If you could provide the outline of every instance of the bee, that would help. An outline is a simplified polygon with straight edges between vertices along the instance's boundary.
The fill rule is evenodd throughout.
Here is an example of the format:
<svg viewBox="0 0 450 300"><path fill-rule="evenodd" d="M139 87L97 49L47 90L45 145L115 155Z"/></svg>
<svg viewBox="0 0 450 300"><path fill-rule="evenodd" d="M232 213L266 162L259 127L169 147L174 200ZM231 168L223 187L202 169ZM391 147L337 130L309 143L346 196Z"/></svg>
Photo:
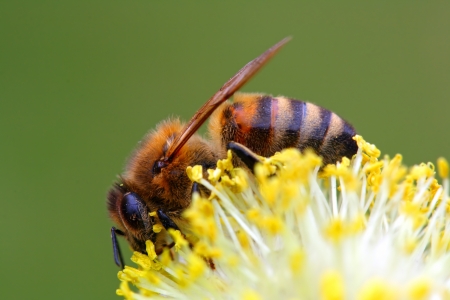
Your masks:
<svg viewBox="0 0 450 300"><path fill-rule="evenodd" d="M345 156L350 157L357 152L357 144L352 138L356 133L353 127L333 112L314 104L283 97L274 97L262 94L236 94L233 102L226 101L232 96L274 56L291 38L285 38L246 65L228 81L197 111L186 125L175 119L165 120L146 136L132 155L119 182L115 184L109 192L107 205L110 217L117 224L118 228L112 227L111 232L115 263L123 268L123 261L116 235L121 235L125 237L133 250L146 253L145 240L151 240L160 254L162 247L169 247L167 231L169 228L178 229L187 227L181 215L191 202L192 192L199 189L198 185L191 182L187 176L185 171L188 166L201 165L205 173L207 169L214 168L218 160L226 157L227 149L231 149L245 166L252 170L258 159L257 155L269 157L276 152L289 147L295 147L301 150L310 148L323 157L324 164L333 163ZM195 134L198 129L210 116L209 128L210 141ZM153 226L158 222L157 217L165 229L158 233L153 232ZM151 212L157 212L155 217Z"/></svg>

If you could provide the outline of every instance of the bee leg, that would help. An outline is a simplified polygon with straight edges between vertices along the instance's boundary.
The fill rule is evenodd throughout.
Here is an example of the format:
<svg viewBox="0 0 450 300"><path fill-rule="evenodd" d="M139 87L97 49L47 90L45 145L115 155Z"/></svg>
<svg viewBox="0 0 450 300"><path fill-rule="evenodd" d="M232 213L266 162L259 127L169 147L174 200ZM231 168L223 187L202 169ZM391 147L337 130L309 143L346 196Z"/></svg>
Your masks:
<svg viewBox="0 0 450 300"><path fill-rule="evenodd" d="M205 260L208 264L211 270L215 270L216 269L214 261L210 258L205 258Z"/></svg>
<svg viewBox="0 0 450 300"><path fill-rule="evenodd" d="M185 235L183 233L171 218L160 209L158 209L157 212L159 218L162 224L166 230L172 228L172 229L180 231L181 234L185 240L187 240ZM175 244L175 242L173 242L167 246L170 248L172 248ZM192 245L188 240L189 247L193 248L192 247Z"/></svg>
<svg viewBox="0 0 450 300"><path fill-rule="evenodd" d="M227 145L227 149L233 151L233 152L253 173L256 163L257 163L261 162L260 158L254 153L249 149L243 145L239 143L233 142L229 142Z"/></svg>
<svg viewBox="0 0 450 300"><path fill-rule="evenodd" d="M181 231L179 228L171 218L160 209L158 209L157 212L158 217L165 229L168 230L169 228L173 228L172 229Z"/></svg>
<svg viewBox="0 0 450 300"><path fill-rule="evenodd" d="M124 236L124 233L114 227L112 227L111 230L111 235L113 250L114 260L117 266L119 266L122 270L124 267L124 262L120 249L116 235L119 235Z"/></svg>

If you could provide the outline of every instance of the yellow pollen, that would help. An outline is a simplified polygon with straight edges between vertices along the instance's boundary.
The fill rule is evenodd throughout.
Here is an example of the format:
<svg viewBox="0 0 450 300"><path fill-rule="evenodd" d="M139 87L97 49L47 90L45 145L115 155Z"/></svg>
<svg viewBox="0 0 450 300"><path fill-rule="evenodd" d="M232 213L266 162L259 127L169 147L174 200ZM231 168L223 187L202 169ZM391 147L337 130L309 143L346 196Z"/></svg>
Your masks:
<svg viewBox="0 0 450 300"><path fill-rule="evenodd" d="M214 210L210 200L199 197L194 196L194 198L190 208L187 209L183 214L183 215L190 223L193 231L197 233L199 236L203 236L207 237L211 240L215 239L217 235L217 228L214 222Z"/></svg>
<svg viewBox="0 0 450 300"><path fill-rule="evenodd" d="M232 179L234 183L231 189L234 193L240 193L249 187L248 186L247 177L245 171L241 169L234 169L231 173L232 175Z"/></svg>
<svg viewBox="0 0 450 300"><path fill-rule="evenodd" d="M349 234L355 234L359 233L363 231L365 227L365 224L366 220L363 214L358 214L353 220L349 222L348 226L348 230L347 228Z"/></svg>
<svg viewBox="0 0 450 300"><path fill-rule="evenodd" d="M139 252L135 251L132 256L131 260L137 264L143 269L145 270L149 270L152 266L152 262L148 256Z"/></svg>
<svg viewBox="0 0 450 300"><path fill-rule="evenodd" d="M237 234L238 239L241 245L244 249L248 249L250 246L250 241L246 233L242 231L239 231Z"/></svg>
<svg viewBox="0 0 450 300"><path fill-rule="evenodd" d="M357 186L357 180L353 174L352 171L347 164L348 158L346 161L344 158L343 162L345 163L338 165L340 166L332 165L327 165L324 169L321 175L322 177L326 177L335 176L342 179L344 181L345 185L348 190L356 190Z"/></svg>
<svg viewBox="0 0 450 300"><path fill-rule="evenodd" d="M188 286L191 282L189 277L187 276L186 275L185 271L179 267L174 270L176 275L177 281L177 283L180 288L184 288Z"/></svg>
<svg viewBox="0 0 450 300"><path fill-rule="evenodd" d="M223 175L221 178L221 184L226 186L230 186L230 187L235 185L235 182L233 180L232 181L228 175Z"/></svg>
<svg viewBox="0 0 450 300"><path fill-rule="evenodd" d="M170 251L168 248L164 248L162 253L159 257L159 260L163 266L168 266L172 261L172 259Z"/></svg>
<svg viewBox="0 0 450 300"><path fill-rule="evenodd" d="M231 267L237 267L239 265L240 261L238 257L233 255L229 256L227 260L227 264Z"/></svg>
<svg viewBox="0 0 450 300"><path fill-rule="evenodd" d="M375 172L381 171L381 169L384 165L384 161L378 161L380 162L371 163L368 167L367 165L366 170L365 168L366 173Z"/></svg>
<svg viewBox="0 0 450 300"><path fill-rule="evenodd" d="M132 282L134 284L138 283L139 282L139 278L145 273L135 268L134 268L127 266L126 265L124 270L119 272L118 275L118 276L121 281L125 281L124 280Z"/></svg>
<svg viewBox="0 0 450 300"><path fill-rule="evenodd" d="M284 227L283 222L280 218L278 218L275 216L266 216L266 217L261 220L260 219L259 226L265 229L270 233L274 235L280 233Z"/></svg>
<svg viewBox="0 0 450 300"><path fill-rule="evenodd" d="M188 166L186 170L186 173L190 180L194 182L199 182L203 177L203 175L202 166L200 165L193 166L195 167Z"/></svg>
<svg viewBox="0 0 450 300"><path fill-rule="evenodd" d="M168 231L169 233L172 237L175 243L175 245L174 247L176 251L178 251L182 248L188 246L188 243L184 238L179 230L174 230L170 228Z"/></svg>
<svg viewBox="0 0 450 300"><path fill-rule="evenodd" d="M438 170L439 174L440 177L444 179L444 178L448 178L449 174L449 165L446 159L442 157L440 157L437 161Z"/></svg>
<svg viewBox="0 0 450 300"><path fill-rule="evenodd" d="M407 238L404 243L404 249L407 254L412 254L415 249L416 249L418 242L416 238L410 237L411 238Z"/></svg>
<svg viewBox="0 0 450 300"><path fill-rule="evenodd" d="M291 254L290 259L290 263L291 271L294 273L298 273L301 269L304 264L305 257L305 253L300 249Z"/></svg>
<svg viewBox="0 0 450 300"><path fill-rule="evenodd" d="M201 240L195 244L194 248L194 252L199 255L203 257L210 258L214 258L221 257L222 253L222 251L220 248L214 247L208 244Z"/></svg>
<svg viewBox="0 0 450 300"><path fill-rule="evenodd" d="M434 166L427 164L421 163L423 164L421 164L417 166L413 166L410 171L409 176L414 179L416 180L424 177L426 178L430 177L434 175Z"/></svg>
<svg viewBox="0 0 450 300"><path fill-rule="evenodd" d="M203 259L202 259L195 254L191 253L188 257L187 260L188 266L188 270L190 279L194 281L204 273L207 267Z"/></svg>
<svg viewBox="0 0 450 300"><path fill-rule="evenodd" d="M261 212L259 208L251 208L253 209L249 209L246 214L250 221L256 222L260 219L261 215Z"/></svg>
<svg viewBox="0 0 450 300"><path fill-rule="evenodd" d="M283 210L286 210L290 208L292 203L294 199L298 199L299 190L298 186L299 185L292 181L285 183L282 190L281 191L281 201L280 205Z"/></svg>
<svg viewBox="0 0 450 300"><path fill-rule="evenodd" d="M218 168L214 169L209 169L207 170L208 174L208 180L212 182L217 182L220 178L222 174L222 170Z"/></svg>
<svg viewBox="0 0 450 300"><path fill-rule="evenodd" d="M392 300L397 299L395 293L391 287L384 281L380 279L371 279L362 287L357 298L359 300Z"/></svg>
<svg viewBox="0 0 450 300"><path fill-rule="evenodd" d="M233 169L232 160L232 154L231 150L228 150L227 153L227 158L222 160L219 160L217 164L217 168L223 171L230 171Z"/></svg>
<svg viewBox="0 0 450 300"><path fill-rule="evenodd" d="M342 277L339 272L332 270L325 272L322 276L320 284L322 299L327 300L339 300L344 299L345 295L344 283Z"/></svg>
<svg viewBox="0 0 450 300"><path fill-rule="evenodd" d="M368 143L360 136L358 135L354 135L356 136L352 138L357 142L358 147L362 149L367 155L371 157L377 158L379 157L381 153L379 149L377 149L375 145Z"/></svg>
<svg viewBox="0 0 450 300"><path fill-rule="evenodd" d="M328 238L334 242L336 242L340 241L345 234L346 229L345 226L344 222L339 218L333 218L325 229L325 234Z"/></svg>
<svg viewBox="0 0 450 300"><path fill-rule="evenodd" d="M240 299L245 300L259 300L263 298L256 292L252 290L246 290L242 295L240 298Z"/></svg>
<svg viewBox="0 0 450 300"><path fill-rule="evenodd" d="M431 291L432 287L432 282L428 279L423 278L419 278L417 279L412 281L409 285L409 295L410 299L415 300L422 300L429 299L429 295Z"/></svg>
<svg viewBox="0 0 450 300"><path fill-rule="evenodd" d="M146 242L146 250L148 254L148 257L152 260L156 259L157 255L155 249L155 245L149 240L147 241Z"/></svg>
<svg viewBox="0 0 450 300"><path fill-rule="evenodd" d="M415 229L422 225L426 222L426 217L422 211L421 210L420 204L407 201L403 202L401 208L401 212L413 220L413 225Z"/></svg>
<svg viewBox="0 0 450 300"><path fill-rule="evenodd" d="M268 181L260 186L261 193L268 204L272 206L276 204L277 198L278 200L280 182L278 178L275 178Z"/></svg>
<svg viewBox="0 0 450 300"><path fill-rule="evenodd" d="M255 174L258 180L259 180L262 182L275 173L276 169L276 167L272 165L267 161L263 162L265 163L260 164L256 164L255 169Z"/></svg>
<svg viewBox="0 0 450 300"><path fill-rule="evenodd" d="M124 296L125 298L125 299L129 300L134 299L132 291L130 289L127 281L122 281L120 285L120 288L116 290L116 294L120 296Z"/></svg>
<svg viewBox="0 0 450 300"><path fill-rule="evenodd" d="M153 229L152 227L153 232L158 233L162 231L162 229L163 229L165 228L161 225L163 224L157 224L153 225Z"/></svg>
<svg viewBox="0 0 450 300"><path fill-rule="evenodd" d="M158 273L152 272L147 272L145 278L149 280L153 285L160 285L158 284L162 281L161 280L156 274Z"/></svg>

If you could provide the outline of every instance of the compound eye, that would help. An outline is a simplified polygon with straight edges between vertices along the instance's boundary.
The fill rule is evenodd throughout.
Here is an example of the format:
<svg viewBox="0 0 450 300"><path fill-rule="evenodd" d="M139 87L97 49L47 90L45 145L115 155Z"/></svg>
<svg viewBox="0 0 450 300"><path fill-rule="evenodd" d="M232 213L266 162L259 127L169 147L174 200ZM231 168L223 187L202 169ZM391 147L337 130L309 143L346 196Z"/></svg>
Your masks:
<svg viewBox="0 0 450 300"><path fill-rule="evenodd" d="M135 193L131 192L125 194L122 201L121 206L121 216L123 220L126 227L130 227L134 229L139 229L143 227L143 221L142 216L146 214L146 209L145 205L140 197Z"/></svg>
<svg viewBox="0 0 450 300"><path fill-rule="evenodd" d="M161 173L161 169L167 166L167 162L159 160L155 162L153 166L152 171L154 175L157 175Z"/></svg>

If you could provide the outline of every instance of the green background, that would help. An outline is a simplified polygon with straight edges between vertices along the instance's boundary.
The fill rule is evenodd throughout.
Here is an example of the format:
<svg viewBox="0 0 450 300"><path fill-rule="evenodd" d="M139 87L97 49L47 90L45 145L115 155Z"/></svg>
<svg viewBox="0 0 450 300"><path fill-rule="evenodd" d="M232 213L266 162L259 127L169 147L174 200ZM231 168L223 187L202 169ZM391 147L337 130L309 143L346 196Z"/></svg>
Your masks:
<svg viewBox="0 0 450 300"><path fill-rule="evenodd" d="M378 4L343 3L245 2L213 3L133 1L1 1L0 6L0 200L1 243L0 252L1 299L116 299L115 290L119 283L116 277L118 269L113 263L109 233L111 223L105 210L105 193L122 169L126 158L146 131L168 116L179 115L186 120L230 77L245 64L282 38L291 34L293 40L242 90L284 95L314 102L336 112L351 122L364 137L388 154L402 153L407 164L436 160L440 156L450 157L450 141L448 137L450 98L450 1L402 2Z"/></svg>

